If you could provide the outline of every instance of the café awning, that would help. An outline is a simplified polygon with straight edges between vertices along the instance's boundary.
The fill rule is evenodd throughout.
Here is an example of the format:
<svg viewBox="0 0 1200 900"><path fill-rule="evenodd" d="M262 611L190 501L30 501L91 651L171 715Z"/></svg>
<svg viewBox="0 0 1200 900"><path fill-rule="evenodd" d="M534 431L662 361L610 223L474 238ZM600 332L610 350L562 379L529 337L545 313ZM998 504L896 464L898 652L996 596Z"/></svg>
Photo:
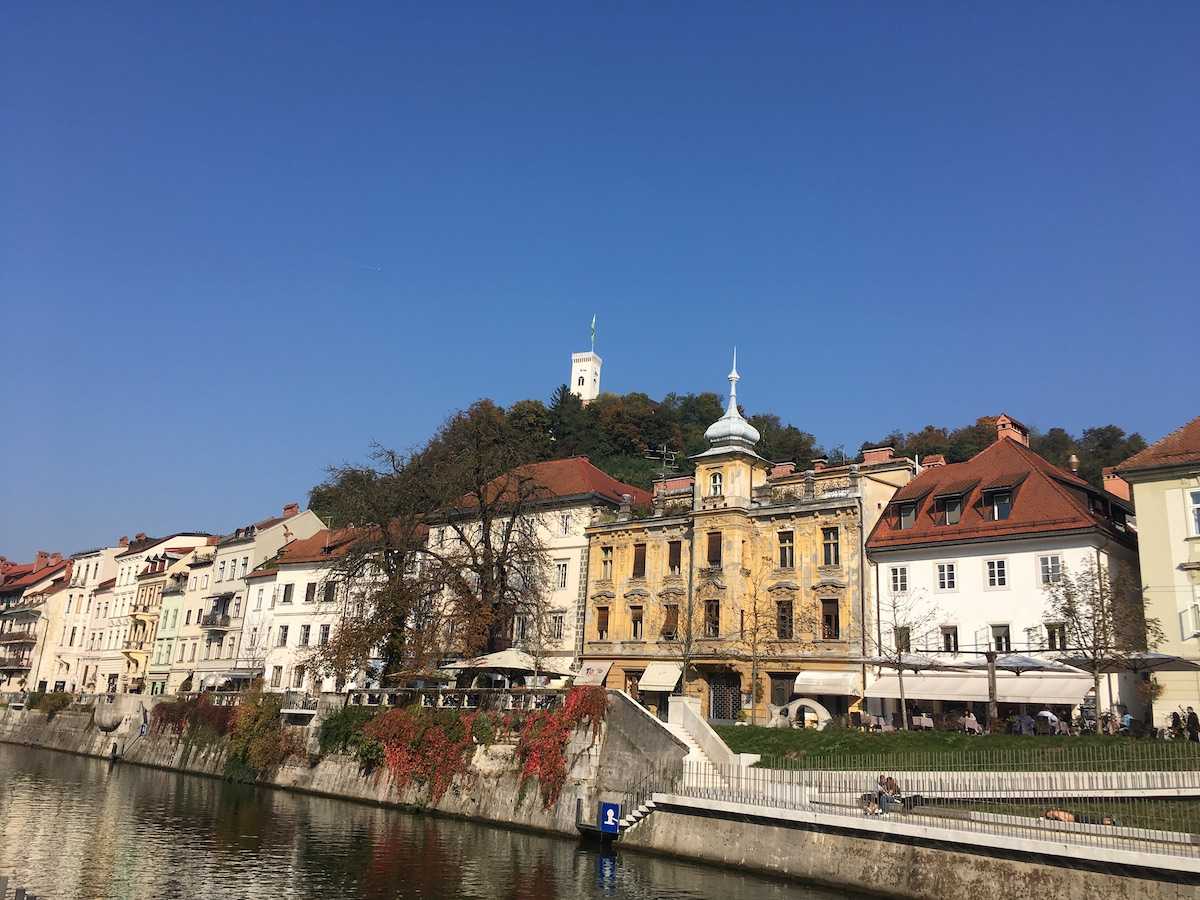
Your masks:
<svg viewBox="0 0 1200 900"><path fill-rule="evenodd" d="M682 665L674 662L655 662L648 665L638 683L638 691L670 692L675 689L682 671Z"/></svg>
<svg viewBox="0 0 1200 900"><path fill-rule="evenodd" d="M1008 703L1078 705L1093 685L1090 677L1027 674L1019 676L1005 673L997 673L997 702ZM935 672L904 675L904 695L906 699L975 702L988 702L988 687L986 674L935 673ZM900 699L900 678L894 674L879 678L866 689L865 697Z"/></svg>
<svg viewBox="0 0 1200 900"><path fill-rule="evenodd" d="M575 686L604 686L609 671L613 665L612 661L585 661L581 665L579 673L575 675L573 682Z"/></svg>
<svg viewBox="0 0 1200 900"><path fill-rule="evenodd" d="M805 695L829 695L862 696L859 687L859 678L857 673L842 671L822 671L817 670L800 672L796 677L793 689L794 693Z"/></svg>

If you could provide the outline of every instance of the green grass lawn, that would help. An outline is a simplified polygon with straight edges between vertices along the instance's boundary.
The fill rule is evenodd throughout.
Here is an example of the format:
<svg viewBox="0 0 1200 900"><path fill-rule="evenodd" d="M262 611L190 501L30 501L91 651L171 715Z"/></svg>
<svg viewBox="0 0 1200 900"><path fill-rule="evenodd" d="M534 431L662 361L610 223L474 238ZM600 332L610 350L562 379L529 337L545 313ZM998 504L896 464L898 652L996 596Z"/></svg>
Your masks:
<svg viewBox="0 0 1200 900"><path fill-rule="evenodd" d="M888 759L895 768L902 762L923 768L938 768L940 763L949 768L985 768L1008 761L1004 768L1066 768L1078 763L1079 768L1131 769L1200 768L1200 745L1094 735L1025 737L1013 735L970 736L954 732L921 732L871 733L850 729L772 729L754 726L716 726L716 730L734 752L762 754L761 766L816 768L851 757L866 764L866 756L872 759L869 769Z"/></svg>

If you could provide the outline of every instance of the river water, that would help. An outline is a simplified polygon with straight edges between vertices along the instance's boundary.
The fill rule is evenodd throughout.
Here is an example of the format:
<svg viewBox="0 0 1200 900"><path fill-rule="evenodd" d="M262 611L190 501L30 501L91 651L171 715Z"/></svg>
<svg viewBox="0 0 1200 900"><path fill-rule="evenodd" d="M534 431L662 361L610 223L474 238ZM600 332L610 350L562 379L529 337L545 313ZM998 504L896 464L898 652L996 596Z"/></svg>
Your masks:
<svg viewBox="0 0 1200 900"><path fill-rule="evenodd" d="M0 744L0 874L44 900L198 898L212 900L400 898L506 900L613 897L646 900L798 898L822 900L848 896L712 867L629 852L606 856L570 841L485 825L255 787L37 749Z"/></svg>

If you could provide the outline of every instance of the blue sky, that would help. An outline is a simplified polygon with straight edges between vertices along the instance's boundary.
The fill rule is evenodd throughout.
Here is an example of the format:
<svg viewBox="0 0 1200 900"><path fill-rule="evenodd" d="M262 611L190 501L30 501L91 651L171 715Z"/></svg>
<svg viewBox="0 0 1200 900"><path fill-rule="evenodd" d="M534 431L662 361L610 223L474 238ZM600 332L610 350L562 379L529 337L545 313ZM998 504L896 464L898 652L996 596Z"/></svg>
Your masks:
<svg viewBox="0 0 1200 900"><path fill-rule="evenodd" d="M831 446L1004 410L1040 427L1116 423L1154 439L1195 415L1200 214L1200 5L902 4L602 4L276 6L9 4L0 40L0 309L4 338L0 495L0 554L23 559L39 548L75 551L139 531L228 530L304 497L329 463L362 459L369 441L412 446L473 399L546 398L567 376L570 351L586 348L588 319L597 312L605 389L652 394L724 389L731 345L739 345L740 397L750 411L774 411Z"/></svg>

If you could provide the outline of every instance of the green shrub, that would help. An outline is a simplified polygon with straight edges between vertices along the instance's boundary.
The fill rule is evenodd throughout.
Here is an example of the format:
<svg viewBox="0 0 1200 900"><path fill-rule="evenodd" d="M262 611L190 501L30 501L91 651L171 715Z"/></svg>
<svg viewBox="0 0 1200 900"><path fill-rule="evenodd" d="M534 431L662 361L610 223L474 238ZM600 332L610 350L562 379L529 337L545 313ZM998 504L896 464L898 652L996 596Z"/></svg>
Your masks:
<svg viewBox="0 0 1200 900"><path fill-rule="evenodd" d="M46 694L43 692L38 691L36 692L31 692L26 696L25 705L26 709L39 709L44 701Z"/></svg>
<svg viewBox="0 0 1200 900"><path fill-rule="evenodd" d="M356 744L363 738L362 728L375 714L375 710L361 706L344 706L323 720L319 728L318 739L321 754L354 752Z"/></svg>
<svg viewBox="0 0 1200 900"><path fill-rule="evenodd" d="M252 692L243 696L241 703L236 709L229 741L230 749L225 765L225 776L233 780L253 781L282 764L286 758L301 749L281 721L282 695Z"/></svg>
<svg viewBox="0 0 1200 900"><path fill-rule="evenodd" d="M73 701L73 695L63 692L53 692L45 695L41 701L40 707L45 713L48 721L53 720L57 714L70 706Z"/></svg>

